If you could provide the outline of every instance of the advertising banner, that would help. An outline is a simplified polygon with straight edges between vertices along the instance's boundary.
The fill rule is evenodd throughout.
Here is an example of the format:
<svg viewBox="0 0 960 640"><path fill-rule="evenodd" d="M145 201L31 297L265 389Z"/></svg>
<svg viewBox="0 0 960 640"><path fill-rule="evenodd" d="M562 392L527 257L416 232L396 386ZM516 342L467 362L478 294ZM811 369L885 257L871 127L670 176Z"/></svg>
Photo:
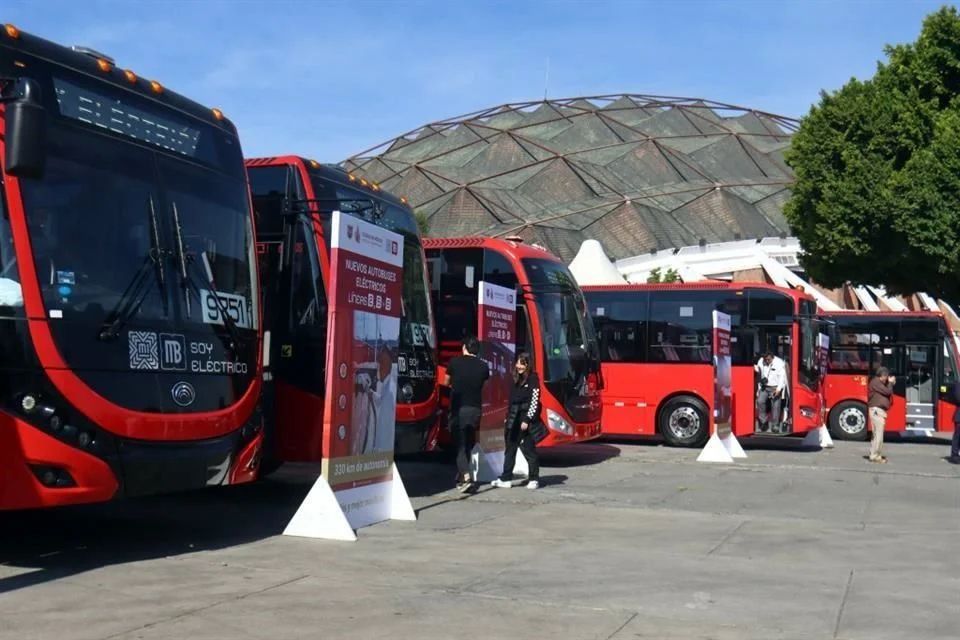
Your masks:
<svg viewBox="0 0 960 640"><path fill-rule="evenodd" d="M322 470L323 490L311 491L301 508L302 512L311 500L324 501L332 493L351 530L396 517L396 490L403 488L393 462L398 368L397 363L401 311L403 236L336 210L332 215L329 300ZM328 503L317 506L311 520L316 520L316 509L328 514L337 509ZM311 535L297 533L296 516L286 532L292 535ZM410 506L404 490L401 501ZM314 537L341 537L321 534Z"/></svg>
<svg viewBox="0 0 960 640"><path fill-rule="evenodd" d="M485 454L505 450L503 428L512 384L513 363L515 358L516 290L481 281L478 293L478 336L481 342L481 358L487 362L491 376L483 388L483 411L478 436L478 443Z"/></svg>
<svg viewBox="0 0 960 640"><path fill-rule="evenodd" d="M722 438L729 436L732 431L732 373L731 350L731 319L729 315L718 311L713 311L714 384L715 388L714 399L714 432Z"/></svg>

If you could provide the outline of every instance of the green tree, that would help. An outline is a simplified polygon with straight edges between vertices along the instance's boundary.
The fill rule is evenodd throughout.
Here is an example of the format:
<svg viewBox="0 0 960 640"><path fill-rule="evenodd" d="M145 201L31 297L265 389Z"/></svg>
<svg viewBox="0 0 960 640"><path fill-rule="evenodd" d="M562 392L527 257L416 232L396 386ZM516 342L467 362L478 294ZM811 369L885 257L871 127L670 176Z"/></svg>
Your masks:
<svg viewBox="0 0 960 640"><path fill-rule="evenodd" d="M657 268L652 269L647 279L647 283L673 283L681 281L679 274L675 269L670 268L664 273L661 268L657 267Z"/></svg>
<svg viewBox="0 0 960 640"><path fill-rule="evenodd" d="M430 228L430 218L423 210L415 210L414 213L416 223L420 232L421 236L427 236Z"/></svg>
<svg viewBox="0 0 960 640"><path fill-rule="evenodd" d="M822 92L820 100L803 119L786 158L798 177L784 214L806 251L800 262L814 280L831 287L848 282L886 286L893 294L925 291L953 300L960 300L960 76L960 15L955 7L944 7L926 18L917 42L886 47L887 62L879 63L875 77L864 81L852 79L835 93Z"/></svg>

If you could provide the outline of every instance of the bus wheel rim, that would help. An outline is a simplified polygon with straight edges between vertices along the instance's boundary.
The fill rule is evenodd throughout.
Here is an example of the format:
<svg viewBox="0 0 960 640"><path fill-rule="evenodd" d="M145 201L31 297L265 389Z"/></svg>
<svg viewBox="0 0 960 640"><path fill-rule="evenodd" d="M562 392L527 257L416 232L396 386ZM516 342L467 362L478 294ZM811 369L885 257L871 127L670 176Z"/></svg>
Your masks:
<svg viewBox="0 0 960 640"><path fill-rule="evenodd" d="M699 432L701 425L701 420L699 415L693 407L685 406L673 410L669 416L668 427L673 435L679 438L691 438Z"/></svg>
<svg viewBox="0 0 960 640"><path fill-rule="evenodd" d="M843 410L838 417L838 422L841 429L846 433L854 435L862 433L866 426L866 418L862 410L851 407Z"/></svg>

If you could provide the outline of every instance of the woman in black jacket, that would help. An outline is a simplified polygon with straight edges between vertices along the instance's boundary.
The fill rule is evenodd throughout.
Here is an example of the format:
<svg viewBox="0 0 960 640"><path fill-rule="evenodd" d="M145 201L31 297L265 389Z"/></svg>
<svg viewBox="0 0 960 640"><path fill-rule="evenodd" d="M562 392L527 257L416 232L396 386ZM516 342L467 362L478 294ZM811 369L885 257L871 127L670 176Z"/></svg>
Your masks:
<svg viewBox="0 0 960 640"><path fill-rule="evenodd" d="M518 355L515 363L514 378L505 426L505 442L504 467L500 478L491 483L493 487L506 488L512 487L512 475L518 447L523 454L529 466L527 487L531 489L539 489L539 461L532 429L544 428L541 421L540 382L536 373L531 370L531 359L529 354L524 352Z"/></svg>

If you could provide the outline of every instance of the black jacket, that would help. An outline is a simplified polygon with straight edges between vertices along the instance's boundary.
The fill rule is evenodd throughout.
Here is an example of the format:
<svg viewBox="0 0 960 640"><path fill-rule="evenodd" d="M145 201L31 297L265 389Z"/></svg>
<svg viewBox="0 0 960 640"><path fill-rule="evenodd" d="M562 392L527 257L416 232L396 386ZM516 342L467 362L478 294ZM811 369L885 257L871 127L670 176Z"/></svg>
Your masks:
<svg viewBox="0 0 960 640"><path fill-rule="evenodd" d="M511 387L510 401L505 426L507 428L518 428L523 421L531 424L541 420L540 382L536 373L531 372L523 383L515 384Z"/></svg>

